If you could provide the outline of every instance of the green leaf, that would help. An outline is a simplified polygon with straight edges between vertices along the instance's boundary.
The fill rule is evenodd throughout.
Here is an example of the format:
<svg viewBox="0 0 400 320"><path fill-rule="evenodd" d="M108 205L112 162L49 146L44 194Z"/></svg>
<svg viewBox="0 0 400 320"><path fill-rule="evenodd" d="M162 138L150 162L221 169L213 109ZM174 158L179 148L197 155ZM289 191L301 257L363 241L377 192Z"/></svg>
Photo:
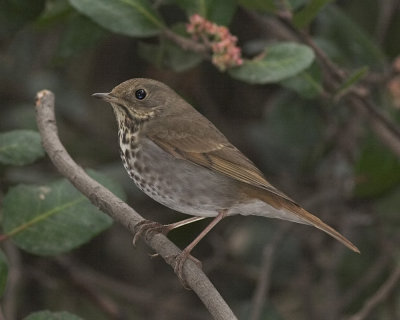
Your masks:
<svg viewBox="0 0 400 320"><path fill-rule="evenodd" d="M94 46L108 34L105 30L96 24L86 17L75 12L68 19L66 22L66 28L62 36L59 46L57 50L57 58L65 59L73 57L84 50Z"/></svg>
<svg viewBox="0 0 400 320"><path fill-rule="evenodd" d="M354 168L357 183L354 190L355 195L359 197L370 197L379 196L390 190L400 183L400 162L398 158L379 141L374 136L369 136L365 144L362 149L360 156Z"/></svg>
<svg viewBox="0 0 400 320"><path fill-rule="evenodd" d="M308 4L294 15L293 20L294 25L299 28L302 28L310 24L324 6L330 2L332 2L332 0L311 0Z"/></svg>
<svg viewBox="0 0 400 320"><path fill-rule="evenodd" d="M309 68L297 75L288 79L282 81L281 84L285 87L291 89L299 94L305 98L310 99L314 98L319 95L323 92L323 88L321 83L322 79L321 73L317 63L313 63Z"/></svg>
<svg viewBox="0 0 400 320"><path fill-rule="evenodd" d="M277 11L276 4L276 0L239 0L240 5L248 9L254 10L271 13L275 13Z"/></svg>
<svg viewBox="0 0 400 320"><path fill-rule="evenodd" d="M304 6L306 0L290 0L286 1L266 0L239 0L240 5L248 9L255 10L263 12L275 14L279 12L280 10L285 9L284 7L286 5L286 9L292 11Z"/></svg>
<svg viewBox="0 0 400 320"><path fill-rule="evenodd" d="M41 145L41 141L39 133L31 130L15 130L0 134L0 163L6 164L17 165L24 165L32 163L39 158L44 157L44 151Z"/></svg>
<svg viewBox="0 0 400 320"><path fill-rule="evenodd" d="M236 10L237 5L235 0L175 0L177 4L185 10L189 16L196 13L207 19L216 23L220 25L228 25L231 21Z"/></svg>
<svg viewBox="0 0 400 320"><path fill-rule="evenodd" d="M372 69L377 70L382 70L385 66L386 61L385 56L381 49L377 46L369 35L339 8L333 5L328 5L321 12L318 17L318 37L323 38L327 41L329 41L337 46L337 52L341 53L341 60L339 61L342 65L346 63L349 67L354 68L361 67L367 65Z"/></svg>
<svg viewBox="0 0 400 320"><path fill-rule="evenodd" d="M297 11L304 7L309 1L310 0L287 0L280 2L276 2L278 6L282 6L285 5L292 9L290 10L293 11Z"/></svg>
<svg viewBox="0 0 400 320"><path fill-rule="evenodd" d="M173 70L176 72L183 72L197 65L203 60L202 56L196 53L182 49L167 39L162 39L160 45L141 42L139 43L138 52L141 57L150 63L159 67L165 67ZM182 36L187 36L185 29L183 24L178 24L172 27L172 30Z"/></svg>
<svg viewBox="0 0 400 320"><path fill-rule="evenodd" d="M167 67L177 72L182 72L192 68L201 63L203 59L202 56L196 53L184 50L171 42L168 41L166 44L165 53L166 55L164 60Z"/></svg>
<svg viewBox="0 0 400 320"><path fill-rule="evenodd" d="M253 142L256 149L260 151L260 163L268 164L268 168L260 168L264 171L270 170L270 172L285 172L294 176L311 169L315 170L314 166L321 154L321 137L323 136L324 124L319 111L320 105L311 101L301 99L289 92L285 91L274 98L274 105L269 108L266 118L257 123L253 123L248 127L249 141Z"/></svg>
<svg viewBox="0 0 400 320"><path fill-rule="evenodd" d="M39 312L35 312L24 318L24 320L83 320L83 319L77 316L70 313L64 311L60 312L40 311Z"/></svg>
<svg viewBox="0 0 400 320"><path fill-rule="evenodd" d="M369 69L367 65L363 67L358 69L348 76L348 77L340 86L337 90L336 94L335 95L335 99L339 99L344 95L358 82L367 74Z"/></svg>
<svg viewBox="0 0 400 320"><path fill-rule="evenodd" d="M188 51L183 50L169 41L165 43L160 45L145 43L143 42L139 43L138 52L140 56L148 62L161 68L165 67L166 68L171 69L176 72L182 72L192 68L199 64L202 60L201 56L195 53Z"/></svg>
<svg viewBox="0 0 400 320"><path fill-rule="evenodd" d="M2 251L0 251L0 298L3 294L6 286L7 281L8 271L8 263L6 257Z"/></svg>
<svg viewBox="0 0 400 320"><path fill-rule="evenodd" d="M42 14L38 18L35 22L35 26L42 28L50 28L54 25L59 23L63 23L66 18L72 13L76 13L76 11L70 4L67 0L63 0L61 1L53 1L46 3L48 4Z"/></svg>
<svg viewBox="0 0 400 320"><path fill-rule="evenodd" d="M0 38L3 39L10 36L21 28L26 24L32 21L37 17L38 17L43 10L45 6L45 0L34 0L36 1L28 0L2 0L0 3Z"/></svg>
<svg viewBox="0 0 400 320"><path fill-rule="evenodd" d="M21 248L31 253L42 255L54 255L69 251L85 243L112 224L112 219L98 210L67 180L63 179L44 186L37 186L19 185L11 189L4 198L3 221L3 229L8 237L12 237L13 241ZM123 192L120 187L112 182L102 175L91 171L90 175L123 199Z"/></svg>
<svg viewBox="0 0 400 320"><path fill-rule="evenodd" d="M266 48L262 55L251 60L246 60L241 66L228 70L229 74L234 78L253 84L262 84L278 82L298 74L310 66L314 59L314 52L307 46L290 42L286 43L278 43Z"/></svg>
<svg viewBox="0 0 400 320"><path fill-rule="evenodd" d="M72 6L76 8L76 10L89 17L106 29L118 33L130 36L139 37L144 37L156 35L165 26L161 18L157 12L150 5L146 0L116 0L112 1L106 0L69 0Z"/></svg>

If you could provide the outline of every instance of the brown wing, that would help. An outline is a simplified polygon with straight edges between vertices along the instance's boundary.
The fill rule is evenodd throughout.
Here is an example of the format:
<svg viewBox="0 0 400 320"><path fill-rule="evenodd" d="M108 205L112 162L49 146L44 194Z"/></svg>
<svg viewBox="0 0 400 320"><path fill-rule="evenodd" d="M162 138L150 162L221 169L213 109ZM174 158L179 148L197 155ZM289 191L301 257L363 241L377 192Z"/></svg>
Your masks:
<svg viewBox="0 0 400 320"><path fill-rule="evenodd" d="M162 124L152 123L151 128L146 134L151 140L164 150L177 158L187 160L199 165L218 172L245 183L264 189L288 200L293 201L287 196L278 190L269 183L258 168L246 157L226 139L226 138L213 124L203 117L198 118L197 114L193 115L189 119L179 118L165 119L164 117Z"/></svg>

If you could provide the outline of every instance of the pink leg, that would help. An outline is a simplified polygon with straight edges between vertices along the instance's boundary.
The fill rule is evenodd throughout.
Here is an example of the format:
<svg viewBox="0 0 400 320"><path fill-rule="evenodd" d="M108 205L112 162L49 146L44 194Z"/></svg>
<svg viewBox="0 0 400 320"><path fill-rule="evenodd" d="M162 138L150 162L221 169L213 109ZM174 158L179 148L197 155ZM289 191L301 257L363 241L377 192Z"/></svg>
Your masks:
<svg viewBox="0 0 400 320"><path fill-rule="evenodd" d="M171 224L165 225L165 227L168 227L169 231L173 230L174 229L191 223L205 219L207 217L199 217L196 216L176 222Z"/></svg>
<svg viewBox="0 0 400 320"><path fill-rule="evenodd" d="M182 282L187 289L187 286L183 276L183 267L185 262L187 258L191 258L195 262L199 264L201 263L198 260L191 256L190 253L193 249L200 241L203 237L204 238L211 229L226 216L228 210L221 210L218 214L202 232L183 250L178 256L174 257L175 262L174 269L175 272L178 276Z"/></svg>
<svg viewBox="0 0 400 320"><path fill-rule="evenodd" d="M135 228L136 230L133 241L134 246L135 244L138 239L144 232L145 236L147 236L152 232L157 232L162 233L165 235L169 233L172 230L179 227L198 221L203 219L206 217L193 217L186 219L171 224L163 225L157 222L152 221L148 220L144 220L138 223Z"/></svg>

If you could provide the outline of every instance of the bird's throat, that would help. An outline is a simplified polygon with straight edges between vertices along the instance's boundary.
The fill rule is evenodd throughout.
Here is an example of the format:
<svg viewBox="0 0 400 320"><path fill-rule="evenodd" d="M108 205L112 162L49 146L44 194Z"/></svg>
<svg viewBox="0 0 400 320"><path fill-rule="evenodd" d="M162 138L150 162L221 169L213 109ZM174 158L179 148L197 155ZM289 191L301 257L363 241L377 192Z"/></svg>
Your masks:
<svg viewBox="0 0 400 320"><path fill-rule="evenodd" d="M119 127L118 134L121 150L133 150L138 147L139 139L139 135L143 125L143 122L136 119L131 119L126 117L119 120Z"/></svg>

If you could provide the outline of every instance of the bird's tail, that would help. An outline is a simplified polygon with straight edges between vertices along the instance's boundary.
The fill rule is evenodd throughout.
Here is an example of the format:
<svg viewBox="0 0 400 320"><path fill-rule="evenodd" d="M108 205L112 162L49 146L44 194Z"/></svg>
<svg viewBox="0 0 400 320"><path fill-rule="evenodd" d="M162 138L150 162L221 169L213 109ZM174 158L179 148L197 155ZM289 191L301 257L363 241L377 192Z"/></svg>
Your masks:
<svg viewBox="0 0 400 320"><path fill-rule="evenodd" d="M257 198L275 209L275 214L268 214L260 212L256 213L258 215L262 215L291 221L311 225L323 231L339 241L354 252L360 253L359 249L345 237L337 231L309 212L304 209L289 198L278 195L259 188L247 188L246 193L252 197Z"/></svg>
<svg viewBox="0 0 400 320"><path fill-rule="evenodd" d="M345 237L337 231L325 223L320 219L307 211L301 207L294 203L283 204L284 209L288 210L302 220L305 220L306 223L311 225L323 231L339 241L354 252L360 253L359 249L351 242Z"/></svg>

